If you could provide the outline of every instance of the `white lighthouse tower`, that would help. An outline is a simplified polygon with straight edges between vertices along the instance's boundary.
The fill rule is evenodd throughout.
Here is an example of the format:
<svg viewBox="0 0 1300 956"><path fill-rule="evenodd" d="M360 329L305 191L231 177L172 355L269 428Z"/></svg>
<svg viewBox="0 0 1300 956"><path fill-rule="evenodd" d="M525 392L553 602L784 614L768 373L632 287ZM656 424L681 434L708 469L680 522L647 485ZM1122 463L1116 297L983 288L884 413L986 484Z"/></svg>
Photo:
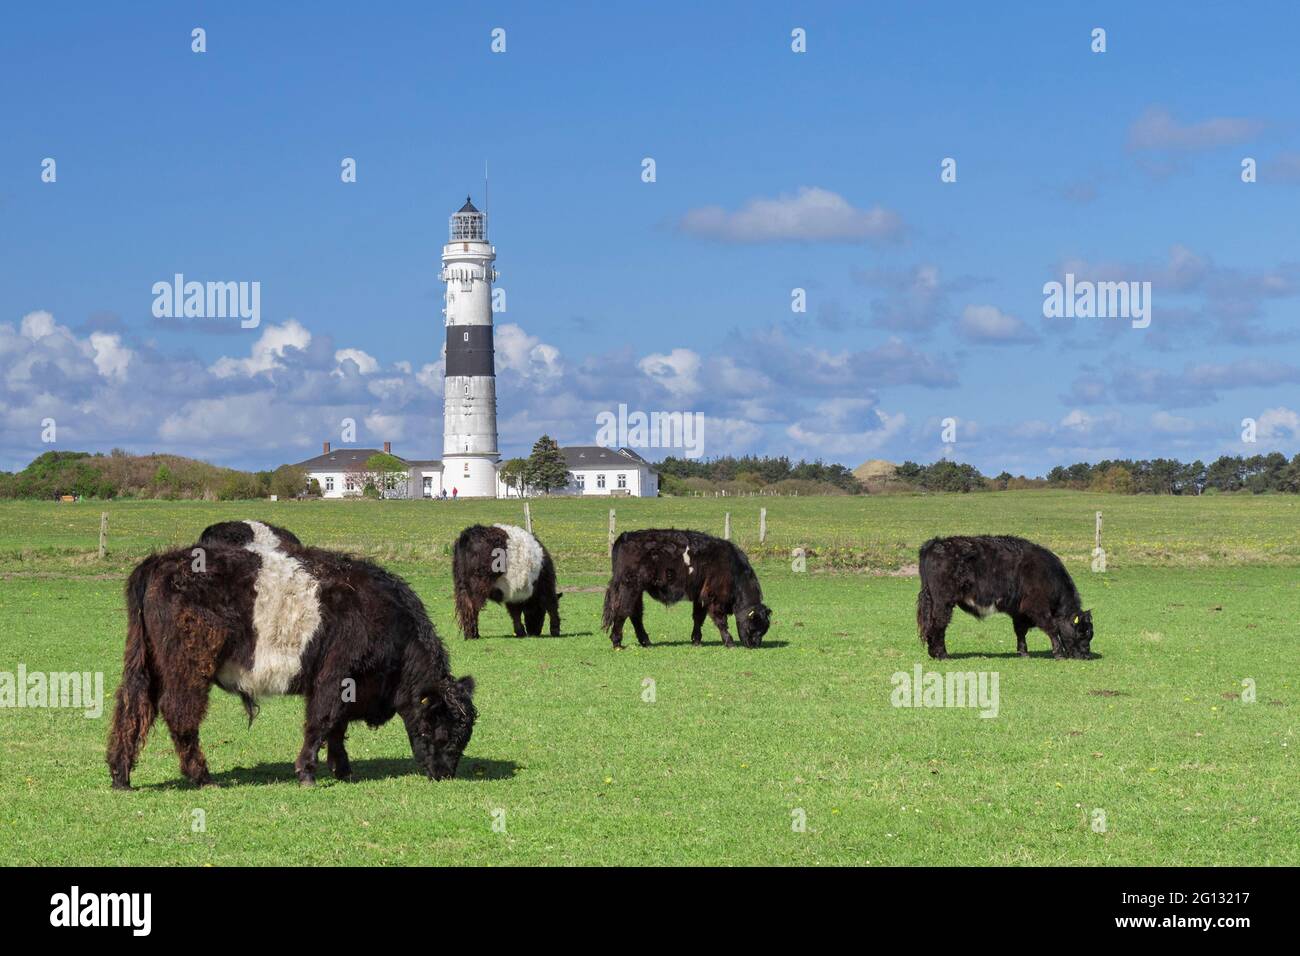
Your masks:
<svg viewBox="0 0 1300 956"><path fill-rule="evenodd" d="M493 338L492 283L497 276L493 267L495 250L486 239L486 216L476 209L468 197L464 206L450 217L449 241L443 249L441 278L446 284L446 350L443 467L442 486L450 496L454 488L459 497L495 497L497 492L498 445Z"/></svg>

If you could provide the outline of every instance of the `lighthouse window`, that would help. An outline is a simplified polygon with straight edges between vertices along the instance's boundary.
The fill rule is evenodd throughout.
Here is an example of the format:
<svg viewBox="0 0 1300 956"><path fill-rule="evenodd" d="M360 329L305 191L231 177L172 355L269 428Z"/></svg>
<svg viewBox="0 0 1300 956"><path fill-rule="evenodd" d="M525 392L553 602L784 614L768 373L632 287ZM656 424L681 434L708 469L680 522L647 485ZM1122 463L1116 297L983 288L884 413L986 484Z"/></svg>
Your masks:
<svg viewBox="0 0 1300 956"><path fill-rule="evenodd" d="M470 467L469 462L464 462L464 469L463 473L465 477L468 477L470 473Z"/></svg>
<svg viewBox="0 0 1300 956"><path fill-rule="evenodd" d="M606 488L606 476L603 474L597 474L597 488L602 489Z"/></svg>
<svg viewBox="0 0 1300 956"><path fill-rule="evenodd" d="M464 393L466 397L470 397L470 386L467 382L464 387Z"/></svg>
<svg viewBox="0 0 1300 956"><path fill-rule="evenodd" d="M469 335L467 330L463 334L463 340L466 342L470 341L469 340Z"/></svg>

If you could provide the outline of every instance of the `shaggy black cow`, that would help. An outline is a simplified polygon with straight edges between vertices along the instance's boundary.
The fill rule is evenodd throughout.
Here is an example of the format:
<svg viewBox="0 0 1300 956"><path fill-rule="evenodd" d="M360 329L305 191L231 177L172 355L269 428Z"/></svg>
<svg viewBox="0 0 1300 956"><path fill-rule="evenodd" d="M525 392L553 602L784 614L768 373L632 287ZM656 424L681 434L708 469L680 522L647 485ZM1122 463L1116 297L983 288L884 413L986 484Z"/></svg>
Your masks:
<svg viewBox="0 0 1300 956"><path fill-rule="evenodd" d="M243 697L252 721L258 697L298 693L306 698L304 741L294 766L301 784L313 784L319 749L328 743L328 765L338 779L349 779L350 766L344 743L348 723L359 719L376 728L397 714L403 718L417 764L433 780L453 777L476 720L472 679L451 676L447 653L418 598L404 581L369 562L313 548L281 548L275 534L262 524L251 544L240 548L212 540L197 557L190 547L150 556L133 570L126 587L128 629L122 682L118 689L107 755L114 788L128 788L135 760L159 711L169 727L184 775L197 785L212 783L198 734L213 684Z"/></svg>
<svg viewBox="0 0 1300 956"><path fill-rule="evenodd" d="M499 524L491 527L475 524L461 533L453 549L453 574L456 606L460 626L466 639L479 638L478 617L487 600L504 604L511 618L515 636L540 636L544 619L549 617L549 634L560 635L559 598L554 565L550 555L534 535L516 526Z"/></svg>
<svg viewBox="0 0 1300 956"><path fill-rule="evenodd" d="M274 535L280 544L288 544L300 548L301 542L293 533L281 527L267 523L248 520L215 523L205 528L198 541L199 546L215 543L223 543L243 547L253 544L259 534L263 535L264 542L266 533Z"/></svg>
<svg viewBox="0 0 1300 956"><path fill-rule="evenodd" d="M625 532L613 543L612 576L605 595L603 623L615 648L621 648L623 623L630 618L640 646L651 644L643 623L643 593L666 605L687 599L693 602L692 644L702 642L701 628L706 615L714 621L727 648L735 645L727 628L727 615L734 614L741 643L750 649L759 645L770 624L770 609L763 604L760 584L745 554L731 542L698 532L671 529Z"/></svg>
<svg viewBox="0 0 1300 956"><path fill-rule="evenodd" d="M1079 594L1069 573L1055 553L1026 540L1008 536L932 538L921 547L919 560L921 587L917 602L917 629L932 658L947 659L945 634L954 606L982 620L997 611L1012 616L1019 654L1027 657L1026 632L1033 626L1045 631L1051 641L1054 658L1091 658L1090 643L1093 635L1091 611L1082 610Z"/></svg>

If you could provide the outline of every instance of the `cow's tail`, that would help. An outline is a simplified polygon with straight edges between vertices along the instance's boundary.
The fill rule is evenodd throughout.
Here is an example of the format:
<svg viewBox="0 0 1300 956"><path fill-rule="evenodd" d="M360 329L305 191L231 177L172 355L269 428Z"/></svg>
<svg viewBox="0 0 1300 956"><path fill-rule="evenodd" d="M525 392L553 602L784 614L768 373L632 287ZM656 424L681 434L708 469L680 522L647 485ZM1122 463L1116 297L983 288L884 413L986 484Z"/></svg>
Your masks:
<svg viewBox="0 0 1300 956"><path fill-rule="evenodd" d="M150 665L144 614L144 602L150 579L155 569L155 560L151 558L143 562L132 572L126 587L128 626L122 678L115 696L115 706L106 756L114 788L129 788L131 772L157 714L158 686Z"/></svg>
<svg viewBox="0 0 1300 956"><path fill-rule="evenodd" d="M619 571L619 553L624 540L621 534L615 541L611 550L611 577L605 593L602 616L602 628L607 633L611 632L619 615L616 612Z"/></svg>
<svg viewBox="0 0 1300 956"><path fill-rule="evenodd" d="M923 644L927 644L927 636L933 619L934 611L933 602L927 583L927 565L931 546L934 541L927 541L920 549L918 566L920 578L920 589L918 593L916 612L918 636Z"/></svg>

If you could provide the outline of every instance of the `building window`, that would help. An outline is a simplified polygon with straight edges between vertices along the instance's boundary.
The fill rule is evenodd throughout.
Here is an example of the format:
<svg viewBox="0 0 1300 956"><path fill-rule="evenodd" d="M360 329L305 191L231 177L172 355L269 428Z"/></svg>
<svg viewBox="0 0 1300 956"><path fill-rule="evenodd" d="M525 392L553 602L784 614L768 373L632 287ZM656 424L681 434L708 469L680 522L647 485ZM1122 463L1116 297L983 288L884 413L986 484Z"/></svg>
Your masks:
<svg viewBox="0 0 1300 956"><path fill-rule="evenodd" d="M350 475L345 478L345 490L350 492L355 490L355 482L353 477Z"/></svg>
<svg viewBox="0 0 1300 956"><path fill-rule="evenodd" d="M575 473L574 478L576 488L580 491L585 491L585 474L579 473Z"/></svg>
<svg viewBox="0 0 1300 956"><path fill-rule="evenodd" d="M597 474L597 489L604 489L606 486L606 478L605 474Z"/></svg>
<svg viewBox="0 0 1300 956"><path fill-rule="evenodd" d="M464 469L463 473L466 478L470 475L470 465L467 460L464 464Z"/></svg>
<svg viewBox="0 0 1300 956"><path fill-rule="evenodd" d="M617 477L617 487L620 489L627 489L627 478L626 474L619 474Z"/></svg>
<svg viewBox="0 0 1300 956"><path fill-rule="evenodd" d="M335 480L333 476L327 476L325 480L325 491L333 491L335 488Z"/></svg>

